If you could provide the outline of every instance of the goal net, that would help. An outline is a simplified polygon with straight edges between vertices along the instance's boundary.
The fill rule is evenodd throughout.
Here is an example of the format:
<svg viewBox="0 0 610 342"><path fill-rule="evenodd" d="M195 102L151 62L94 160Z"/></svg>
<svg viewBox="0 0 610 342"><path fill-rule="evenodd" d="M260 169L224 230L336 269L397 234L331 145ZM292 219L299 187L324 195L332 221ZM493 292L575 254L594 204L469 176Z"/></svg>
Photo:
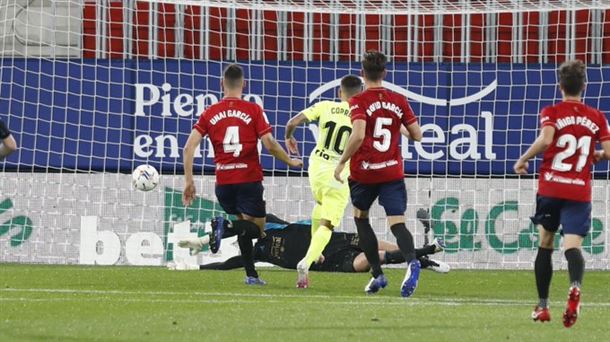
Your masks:
<svg viewBox="0 0 610 342"><path fill-rule="evenodd" d="M414 214L420 207L431 210L432 236L445 239L447 251L434 257L461 268L531 268L537 245L537 232L528 219L534 209L537 184L534 177L515 177L511 165L538 134L538 114L543 107L560 100L556 76L557 65L567 59L581 59L588 65L585 102L610 114L610 5L609 1L548 0L410 1L369 0L179 1L152 1L0 0L0 117L10 128L20 148L0 164L0 262L161 265L178 256L187 257L186 251L175 246L177 239L205 234L205 222L222 212L214 198L213 153L205 141L196 155L195 169L198 198L188 209L180 203L183 186L181 150L199 113L221 98L220 77L225 64L236 61L244 67L247 79L244 98L262 105L277 137L282 140L288 119L319 100L336 98L338 82L343 75L359 74L361 53L369 49L379 49L390 57L386 87L407 97L425 132L421 144L402 140L408 195L407 227L415 234L417 246L424 243L424 228ZM313 203L305 171L291 171L263 150L261 159L265 172L267 210L289 221L308 219ZM594 167L592 231L583 244L588 267L610 269L608 165L604 162ZM132 190L130 172L140 164L151 164L161 172L161 184L150 193ZM303 156L309 156L316 138L316 125L300 127L295 134ZM380 239L394 241L379 205L372 208L372 225ZM238 253L236 245L225 243L220 255L203 254L197 262L216 260ZM355 231L349 207L339 230ZM540 160L529 167L534 173Z"/></svg>

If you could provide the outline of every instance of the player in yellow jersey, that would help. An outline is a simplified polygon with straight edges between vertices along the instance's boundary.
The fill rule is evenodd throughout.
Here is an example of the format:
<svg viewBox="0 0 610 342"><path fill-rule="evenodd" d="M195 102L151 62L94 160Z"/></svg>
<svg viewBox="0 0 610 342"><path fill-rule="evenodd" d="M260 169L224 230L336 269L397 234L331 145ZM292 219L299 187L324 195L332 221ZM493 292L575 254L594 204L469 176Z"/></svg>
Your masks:
<svg viewBox="0 0 610 342"><path fill-rule="evenodd" d="M310 155L308 172L312 194L316 202L311 216L312 222L311 228L312 230L310 246L305 256L297 265L297 288L305 288L309 287L308 271L313 262L318 260L331 237L333 229L339 225L349 200L349 185L340 183L334 179L334 170L340 159L352 129L348 99L362 91L362 80L356 76L350 75L342 78L339 94L342 102L321 101L304 110L288 122L286 129L286 144L291 153L298 154L297 142L293 136L294 129L303 123L317 121L319 125L319 132L316 146ZM348 176L349 171L346 167L344 177Z"/></svg>

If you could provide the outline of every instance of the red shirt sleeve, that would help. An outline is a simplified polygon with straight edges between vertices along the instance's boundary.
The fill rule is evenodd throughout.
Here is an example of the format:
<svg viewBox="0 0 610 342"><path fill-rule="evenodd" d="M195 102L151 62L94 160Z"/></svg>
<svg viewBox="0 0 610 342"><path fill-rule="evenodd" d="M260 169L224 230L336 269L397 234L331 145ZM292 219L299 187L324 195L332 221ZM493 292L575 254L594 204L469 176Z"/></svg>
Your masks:
<svg viewBox="0 0 610 342"><path fill-rule="evenodd" d="M417 122L417 119L410 106L406 100L403 96L398 96L396 97L400 99L399 100L398 102L402 111L403 111L402 122L405 127Z"/></svg>
<svg viewBox="0 0 610 342"><path fill-rule="evenodd" d="M556 127L556 120L554 108L550 106L543 109L540 114L540 124L541 128L545 126L550 125L554 127Z"/></svg>
<svg viewBox="0 0 610 342"><path fill-rule="evenodd" d="M257 135L259 138L266 134L271 132L273 130L272 129L264 112L262 108L257 104L255 104L258 113L256 122L255 122Z"/></svg>
<svg viewBox="0 0 610 342"><path fill-rule="evenodd" d="M352 97L349 101L350 111L351 121L353 122L356 120L366 120L366 114L365 110L361 105L359 101L356 98Z"/></svg>
<svg viewBox="0 0 610 342"><path fill-rule="evenodd" d="M197 122L192 128L196 130L203 136L207 135L206 120L204 119L205 115L205 110L200 116Z"/></svg>
<svg viewBox="0 0 610 342"><path fill-rule="evenodd" d="M598 124L599 126L598 139L600 142L610 140L610 132L608 126L608 122L606 117L603 113L598 111L600 118Z"/></svg>

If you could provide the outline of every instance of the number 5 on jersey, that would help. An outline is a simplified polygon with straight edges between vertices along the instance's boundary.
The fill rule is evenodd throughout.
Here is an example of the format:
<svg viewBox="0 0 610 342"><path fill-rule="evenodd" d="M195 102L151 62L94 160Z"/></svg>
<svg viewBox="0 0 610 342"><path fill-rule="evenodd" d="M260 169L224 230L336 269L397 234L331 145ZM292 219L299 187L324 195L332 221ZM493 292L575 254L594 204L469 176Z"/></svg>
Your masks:
<svg viewBox="0 0 610 342"><path fill-rule="evenodd" d="M375 140L372 146L380 152L385 152L389 150L391 142L391 131L385 126L391 126L394 119L391 118L380 117L376 119L375 124L374 133L373 131L374 138L379 139L379 138L382 140Z"/></svg>
<svg viewBox="0 0 610 342"><path fill-rule="evenodd" d="M228 126L223 141L223 146L224 152L228 154L231 153L233 154L233 157L239 157L242 150L242 144L240 144L239 126Z"/></svg>

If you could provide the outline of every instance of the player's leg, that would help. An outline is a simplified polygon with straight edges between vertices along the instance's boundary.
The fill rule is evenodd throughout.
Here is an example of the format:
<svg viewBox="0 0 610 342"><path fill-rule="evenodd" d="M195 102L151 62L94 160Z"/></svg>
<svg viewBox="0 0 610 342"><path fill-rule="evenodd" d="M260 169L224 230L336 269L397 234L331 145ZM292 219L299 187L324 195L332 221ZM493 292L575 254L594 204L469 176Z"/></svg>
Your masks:
<svg viewBox="0 0 610 342"><path fill-rule="evenodd" d="M379 204L384 207L387 217L388 223L391 231L396 238L399 248L403 254L407 263L407 270L401 288L401 296L408 297L412 295L417 287L420 270L420 264L416 257L413 236L406 227L404 213L406 210L407 197L405 184L403 180L399 180L394 182L385 183L380 186L379 195Z"/></svg>
<svg viewBox="0 0 610 342"><path fill-rule="evenodd" d="M387 286L387 280L381 268L381 263L379 258L377 238L369 220L368 211L378 195L378 186L375 184L362 184L351 180L349 181L351 201L354 207L354 219L357 229L359 239L358 246L364 253L367 259L371 269L372 278L365 287L365 293L372 294Z"/></svg>
<svg viewBox="0 0 610 342"><path fill-rule="evenodd" d="M570 327L575 323L579 313L580 305L581 288L584 274L585 262L581 250L582 242L588 233L590 228L591 216L591 202L586 202L566 201L561 213L561 224L563 229L565 256L568 263L568 269L570 285L567 303L563 318L564 327Z"/></svg>
<svg viewBox="0 0 610 342"><path fill-rule="evenodd" d="M237 209L241 215L241 219L232 222L233 229L237 229L242 232L238 236L238 243L247 277L246 284L251 285L265 285L264 281L260 279L254 265L253 246L252 239L263 236L266 215L265 204L263 197L264 189L261 182L239 184L237 193L236 202Z"/></svg>
<svg viewBox="0 0 610 342"><path fill-rule="evenodd" d="M320 209L321 218L319 222L319 226L311 238L311 242L305 257L299 264L297 268L299 274L297 282L297 287L308 287L308 281L307 273L312 263L318 260L323 251L330 241L333 229L339 225L343 216L345 209L349 200L349 188L345 185L338 183L329 171L321 177L317 177L312 189L315 193L321 195L315 199L321 202Z"/></svg>
<svg viewBox="0 0 610 342"><path fill-rule="evenodd" d="M555 233L559 226L559 216L562 201L537 195L536 206L536 213L530 218L533 223L537 225L539 234L539 246L534 266L534 270L539 301L532 314L533 321L550 321L550 314L548 306L549 302L549 291L553 272L552 261Z"/></svg>
<svg viewBox="0 0 610 342"><path fill-rule="evenodd" d="M398 264L406 262L403 254L400 250L397 245L389 243L388 244L391 248L385 249L385 250L380 247L380 250L384 250L385 254L384 259L386 264ZM415 254L417 259L421 262L421 258L433 254L443 251L445 247L441 240L435 239L432 244L424 246L425 247L415 249Z"/></svg>
<svg viewBox="0 0 610 342"><path fill-rule="evenodd" d="M200 270L229 270L234 269L241 268L244 266L242 260L240 256L235 256L230 258L223 262L219 262L202 265L198 266Z"/></svg>
<svg viewBox="0 0 610 342"><path fill-rule="evenodd" d="M359 253L354 259L352 263L352 266L355 272L366 272L370 270L370 265L364 253ZM378 255L381 264L385 264L385 252L380 250L378 253Z"/></svg>

